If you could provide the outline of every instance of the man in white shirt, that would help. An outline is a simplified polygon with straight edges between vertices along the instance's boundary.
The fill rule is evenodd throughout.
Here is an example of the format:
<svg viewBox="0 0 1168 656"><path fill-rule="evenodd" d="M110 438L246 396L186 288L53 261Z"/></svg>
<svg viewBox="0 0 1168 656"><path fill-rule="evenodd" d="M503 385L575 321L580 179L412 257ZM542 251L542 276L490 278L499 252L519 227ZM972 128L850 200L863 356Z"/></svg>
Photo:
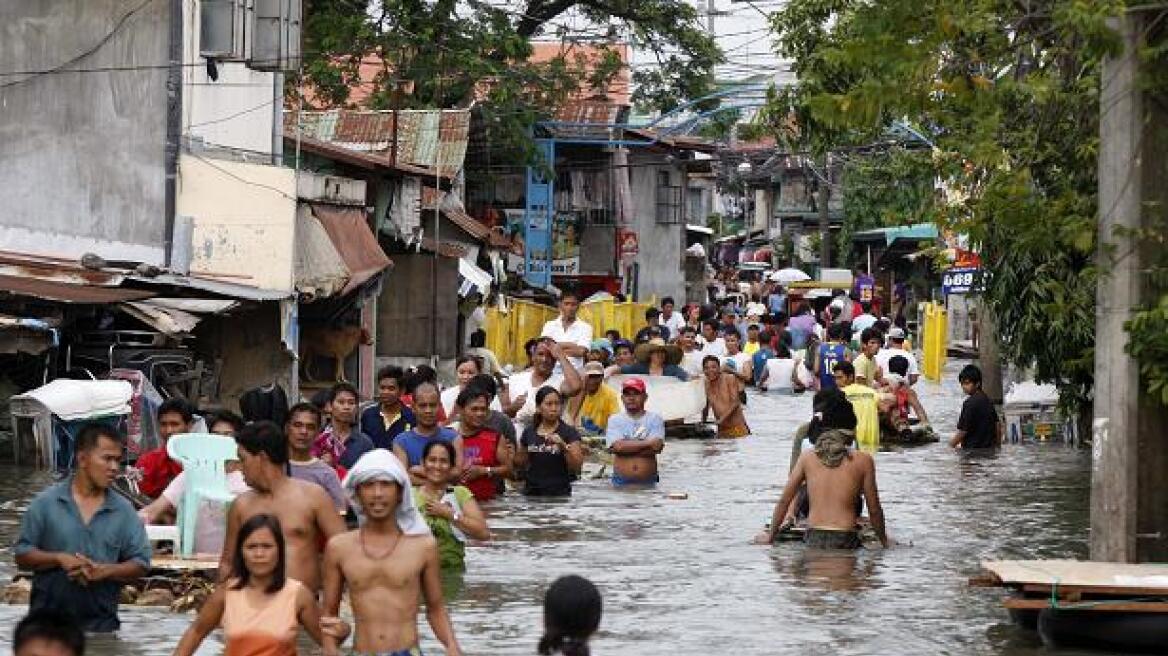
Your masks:
<svg viewBox="0 0 1168 656"><path fill-rule="evenodd" d="M692 379L700 376L702 372L702 351L696 347L696 330L691 326L685 326L681 329L677 341L677 345L683 350L683 358L681 366Z"/></svg>
<svg viewBox="0 0 1168 656"><path fill-rule="evenodd" d="M661 303L661 314L659 318L660 324L668 328L670 336L675 339L680 335L681 330L685 325L685 320L681 313L675 311L675 303L673 297L664 297Z"/></svg>
<svg viewBox="0 0 1168 656"><path fill-rule="evenodd" d="M851 325L853 334L858 337L863 331L873 326L879 320L875 316L871 314L871 303L866 301L862 301L861 306L863 313L853 318Z"/></svg>
<svg viewBox="0 0 1168 656"><path fill-rule="evenodd" d="M889 371L888 365L891 358L899 355L905 357L909 363L908 377L909 385L914 385L919 378L919 369L915 357L911 352L904 349L905 335L904 330L898 327L893 327L889 332L886 347L880 350L876 356L876 364L884 371Z"/></svg>
<svg viewBox="0 0 1168 656"><path fill-rule="evenodd" d="M714 320L710 320L702 322L702 335L703 339L702 356L712 355L720 358L726 354L726 350L724 340L719 334L719 325Z"/></svg>
<svg viewBox="0 0 1168 656"><path fill-rule="evenodd" d="M587 353L593 338L593 330L591 325L576 318L580 302L578 296L574 291L563 291L559 304L560 317L545 323L540 336L553 339L559 346L563 353L577 369L582 368L583 358Z"/></svg>
<svg viewBox="0 0 1168 656"><path fill-rule="evenodd" d="M515 420L520 433L533 418L536 411L535 397L540 387L549 386L558 389L565 400L574 396L583 388L583 381L577 370L569 365L566 356L558 345L542 339L535 349L532 369L511 375L500 396L503 411ZM561 365L562 373L554 371L557 363Z"/></svg>

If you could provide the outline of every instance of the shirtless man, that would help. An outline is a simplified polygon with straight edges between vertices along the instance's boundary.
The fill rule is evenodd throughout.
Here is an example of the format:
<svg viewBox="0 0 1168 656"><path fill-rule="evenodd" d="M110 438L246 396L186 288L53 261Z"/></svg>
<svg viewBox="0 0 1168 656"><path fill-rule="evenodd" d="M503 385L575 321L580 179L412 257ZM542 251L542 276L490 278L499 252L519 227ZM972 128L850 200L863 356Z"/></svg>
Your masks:
<svg viewBox="0 0 1168 656"><path fill-rule="evenodd" d="M232 575L233 552L239 527L253 515L270 513L279 519L285 538L287 553L287 576L298 581L314 592L320 588L320 569L319 544L344 530L344 522L326 491L319 485L291 478L286 473L288 450L284 432L274 422L262 421L243 426L236 438L243 477L251 490L238 496L228 510L226 534L218 571L220 582Z"/></svg>
<svg viewBox="0 0 1168 656"><path fill-rule="evenodd" d="M842 392L834 391L830 400L823 405L822 424L825 429L816 440L813 451L804 452L799 458L775 508L770 526L755 538L757 543L770 544L788 525L788 509L802 485L806 482L809 505L809 527L804 539L809 547L835 549L853 549L861 546L857 525L858 518L857 497L862 494L868 509L872 527L883 546L888 546L883 514L877 491L874 461L869 454L850 449L849 444L853 438L856 420L852 407Z"/></svg>
<svg viewBox="0 0 1168 656"><path fill-rule="evenodd" d="M381 654L389 656L410 656L419 654L417 622L419 596L424 597L429 625L449 656L458 656L461 652L444 605L439 574L440 566L437 543L414 504L407 474L396 457L384 450L374 450L362 456L346 478L345 488L363 519L361 528L338 535L330 540L326 549L324 565L324 608L327 615L337 617L344 588L348 584L355 625L354 654ZM339 654L335 640L326 635L323 642L325 655Z"/></svg>
<svg viewBox="0 0 1168 656"><path fill-rule="evenodd" d="M609 417L605 438L607 447L614 456L612 482L614 486L637 485L655 485L659 480L656 456L664 449L665 426L661 416L645 409L647 398L647 386L641 378L628 378L622 384L622 400L626 411Z"/></svg>
<svg viewBox="0 0 1168 656"><path fill-rule="evenodd" d="M747 436L751 433L745 419L740 395L742 391L740 380L734 374L723 370L721 359L713 355L704 357L702 362L707 403L703 413L703 421L713 411L715 421L718 425L717 438L738 438Z"/></svg>

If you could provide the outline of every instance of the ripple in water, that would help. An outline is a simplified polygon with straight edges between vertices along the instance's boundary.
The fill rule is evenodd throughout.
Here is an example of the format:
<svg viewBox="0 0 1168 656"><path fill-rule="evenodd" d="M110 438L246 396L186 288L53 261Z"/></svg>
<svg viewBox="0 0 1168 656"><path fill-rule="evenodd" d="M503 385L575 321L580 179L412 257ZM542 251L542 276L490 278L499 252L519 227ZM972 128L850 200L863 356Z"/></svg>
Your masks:
<svg viewBox="0 0 1168 656"><path fill-rule="evenodd" d="M1058 445L1011 446L993 458L967 458L941 444L882 453L877 457L878 481L890 531L901 547L840 557L805 554L798 544L764 548L748 543L767 519L787 474L791 434L809 416L810 398L751 393L747 414L756 436L733 442L673 441L663 453L659 491L619 491L598 480L578 483L571 501L538 501L510 495L487 508L497 540L468 549L468 574L447 586L458 593L449 605L459 638L467 654L533 655L540 632L542 590L559 575L575 572L589 577L604 591L604 619L593 652L644 656L777 655L957 654L1015 656L1047 653L1033 636L1010 626L1000 603L1001 591L968 588L966 582L985 558L1086 557L1090 454ZM100 656L169 654L192 617L124 607L122 639L96 641L90 653ZM7 579L12 573L10 548L26 501L49 480L45 473L0 468L0 535L8 553L0 572ZM922 380L917 387L940 435L951 436L962 399L955 375L964 362L950 362L942 385ZM0 618L11 628L25 609L0 605ZM430 653L442 653L422 619L423 647ZM220 643L211 638L199 654L220 654ZM666 500L669 491L686 491L688 500Z"/></svg>

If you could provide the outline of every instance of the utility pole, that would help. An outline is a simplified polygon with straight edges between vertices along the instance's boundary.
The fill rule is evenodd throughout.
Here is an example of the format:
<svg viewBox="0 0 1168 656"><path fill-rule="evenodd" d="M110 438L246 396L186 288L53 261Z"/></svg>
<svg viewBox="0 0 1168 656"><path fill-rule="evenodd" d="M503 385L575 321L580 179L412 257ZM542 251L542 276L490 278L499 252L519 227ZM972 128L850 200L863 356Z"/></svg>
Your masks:
<svg viewBox="0 0 1168 656"><path fill-rule="evenodd" d="M1141 230L1156 227L1168 199L1163 181L1168 175L1168 111L1145 94L1140 54L1154 14L1134 9L1109 21L1123 42L1123 53L1104 60L1100 102L1098 253L1099 280L1097 292L1092 461L1090 556L1095 560L1127 562L1162 561L1168 558L1168 486L1162 484L1168 472L1168 445L1163 438L1168 430L1168 411L1141 386L1138 364L1124 349L1129 337L1123 327L1134 309L1156 296L1143 270L1156 254L1154 241L1141 237Z"/></svg>
<svg viewBox="0 0 1168 656"><path fill-rule="evenodd" d="M819 224L820 244L820 270L830 267L831 245L830 225L828 205L831 193L831 171L830 167L831 163L829 154L825 154L819 157L824 172L818 182L819 192L817 196L817 208Z"/></svg>

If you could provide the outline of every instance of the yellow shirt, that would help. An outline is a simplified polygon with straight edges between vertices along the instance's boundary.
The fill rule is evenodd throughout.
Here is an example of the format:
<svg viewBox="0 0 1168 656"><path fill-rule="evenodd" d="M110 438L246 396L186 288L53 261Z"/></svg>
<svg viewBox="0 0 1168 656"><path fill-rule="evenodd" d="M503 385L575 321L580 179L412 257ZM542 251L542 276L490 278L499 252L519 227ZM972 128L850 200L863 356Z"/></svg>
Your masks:
<svg viewBox="0 0 1168 656"><path fill-rule="evenodd" d="M878 367L874 360L861 352L853 361L855 372L857 379L864 378L865 382L868 386L875 386L876 382L875 378Z"/></svg>
<svg viewBox="0 0 1168 656"><path fill-rule="evenodd" d="M617 392L606 384L602 384L595 394L585 395L580 409L579 418L580 424L591 434L593 424L602 433L606 430L608 421L610 417L621 412L622 408Z"/></svg>
<svg viewBox="0 0 1168 656"><path fill-rule="evenodd" d="M748 355L752 355L758 351L761 347L760 343L751 342L747 341L742 349L744 353Z"/></svg>
<svg viewBox="0 0 1168 656"><path fill-rule="evenodd" d="M858 383L854 383L845 387L841 390L852 405L857 418L856 435L857 445L867 451L874 451L879 445L880 436L877 397L876 391L869 386Z"/></svg>

